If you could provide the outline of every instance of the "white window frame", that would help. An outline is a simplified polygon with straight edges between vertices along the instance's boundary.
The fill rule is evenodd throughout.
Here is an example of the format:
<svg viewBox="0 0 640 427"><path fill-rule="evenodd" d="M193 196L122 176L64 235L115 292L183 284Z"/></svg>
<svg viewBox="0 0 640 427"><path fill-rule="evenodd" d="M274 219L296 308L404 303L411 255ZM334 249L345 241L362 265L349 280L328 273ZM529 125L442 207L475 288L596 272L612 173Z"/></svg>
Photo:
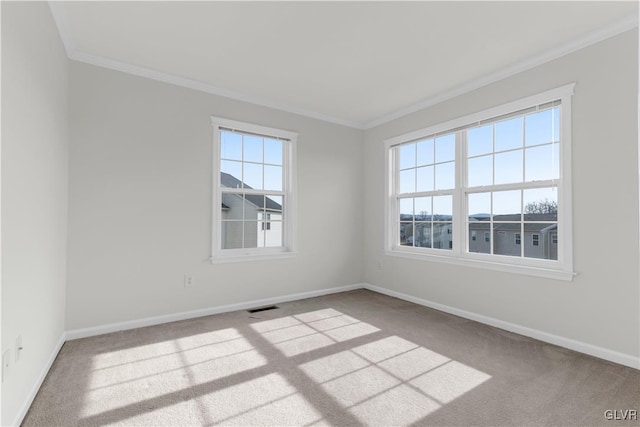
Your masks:
<svg viewBox="0 0 640 427"><path fill-rule="evenodd" d="M574 92L575 82L560 87L479 112L385 140L385 237L384 242L386 255L433 261L568 281L573 279L573 259L571 173L571 100ZM400 246L397 222L399 216L396 189L396 163L394 147L429 137L436 134L445 134L484 121L539 105L560 100L559 118L560 152L560 175L557 181L559 210L558 215L558 260L551 260L467 252L468 234L465 229L465 220L467 213L465 186L466 179L465 142L456 136L456 158L455 163L456 183L453 200L453 250L445 250Z"/></svg>
<svg viewBox="0 0 640 427"><path fill-rule="evenodd" d="M211 262L216 263L274 259L292 257L296 255L297 233L297 213L296 184L297 180L296 149L298 133L212 116L211 121L213 128L213 176ZM222 249L222 217L221 213L222 193L220 181L221 148L221 130L230 130L245 133L254 134L281 140L283 144L283 188L281 192L268 191L283 196L284 203L283 212L283 246L279 247L246 248L236 249Z"/></svg>

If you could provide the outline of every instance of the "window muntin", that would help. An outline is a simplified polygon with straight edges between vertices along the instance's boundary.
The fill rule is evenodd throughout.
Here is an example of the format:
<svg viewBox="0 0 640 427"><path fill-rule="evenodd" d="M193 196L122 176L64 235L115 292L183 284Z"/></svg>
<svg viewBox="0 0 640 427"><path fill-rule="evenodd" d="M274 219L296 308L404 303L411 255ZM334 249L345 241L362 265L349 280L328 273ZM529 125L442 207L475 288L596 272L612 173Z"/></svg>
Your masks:
<svg viewBox="0 0 640 427"><path fill-rule="evenodd" d="M570 191L570 131L568 121L573 84L491 110L386 141L388 162L389 194L387 205L388 230L386 236L387 253L394 255L410 254L428 256L435 255L480 262L532 267L569 273L547 276L570 277L571 265L570 230L560 224L571 216ZM445 233L449 234L450 242L439 242L434 239L442 230L435 229L433 207L425 219L421 210L411 210L418 203L441 196L450 196L452 209L449 217L437 219L449 223ZM438 186L438 165L446 165L452 169L449 185ZM450 140L453 146L449 151L451 157L437 156L438 140ZM450 175L440 171L442 182ZM476 236L484 233L484 241ZM397 240L401 234L405 241Z"/></svg>
<svg viewBox="0 0 640 427"><path fill-rule="evenodd" d="M214 135L214 188L212 261L239 258L243 259L294 252L295 193L293 189L295 168L294 159L296 134L289 132L213 117Z"/></svg>

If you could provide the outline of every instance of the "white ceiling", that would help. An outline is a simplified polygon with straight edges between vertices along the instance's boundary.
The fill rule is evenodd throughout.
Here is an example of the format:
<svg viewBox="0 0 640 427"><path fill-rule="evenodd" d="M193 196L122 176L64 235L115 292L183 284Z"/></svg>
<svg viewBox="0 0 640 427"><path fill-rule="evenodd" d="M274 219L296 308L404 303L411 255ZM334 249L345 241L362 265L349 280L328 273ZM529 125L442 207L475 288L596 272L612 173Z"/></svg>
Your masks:
<svg viewBox="0 0 640 427"><path fill-rule="evenodd" d="M176 83L227 96L360 128L370 127L554 58L638 25L638 5L635 1L621 2L328 2L81 2L52 2L51 6L70 58Z"/></svg>

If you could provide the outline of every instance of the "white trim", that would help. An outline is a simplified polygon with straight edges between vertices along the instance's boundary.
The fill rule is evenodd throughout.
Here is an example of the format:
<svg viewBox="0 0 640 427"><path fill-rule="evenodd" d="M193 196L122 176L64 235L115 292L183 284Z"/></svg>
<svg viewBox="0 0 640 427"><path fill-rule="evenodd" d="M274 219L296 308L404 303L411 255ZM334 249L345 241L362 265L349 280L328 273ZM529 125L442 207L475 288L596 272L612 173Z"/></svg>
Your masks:
<svg viewBox="0 0 640 427"><path fill-rule="evenodd" d="M55 346L50 356L40 373L16 416L13 426L20 426L35 398L59 352L62 347L67 340L66 332L63 332Z"/></svg>
<svg viewBox="0 0 640 427"><path fill-rule="evenodd" d="M562 99L564 105L565 98L574 94L576 83L572 82L559 87L519 99L471 114L456 118L421 129L384 140L384 144L387 149L394 145L419 139L430 136L434 134L447 131L488 119L536 105L542 104L551 100Z"/></svg>
<svg viewBox="0 0 640 427"><path fill-rule="evenodd" d="M312 111L268 99L218 87L199 81L143 67L122 62L109 58L72 50L68 55L70 59L81 62L138 76L195 90L231 99L286 112L327 122L363 130L362 124Z"/></svg>
<svg viewBox="0 0 640 427"><path fill-rule="evenodd" d="M254 250L228 250L233 252L226 254L220 251L217 255L209 257L212 264L233 263L237 262L260 261L262 260L267 261L282 259L293 258L297 256L297 252L280 249L281 250L271 252L269 251L262 252Z"/></svg>
<svg viewBox="0 0 640 427"><path fill-rule="evenodd" d="M214 263L277 259L294 257L297 253L297 143L298 133L264 126L211 116L211 124L213 128L212 185L212 207L211 216L212 220L211 249L210 261ZM221 164L220 151L221 142L219 134L223 127L240 132L247 132L281 139L283 146L283 190L274 193L281 194L284 198L286 206L283 211L283 247L262 248L222 249L221 215L220 210L223 192L221 188L219 166ZM271 193L266 190L249 190L248 194L260 194Z"/></svg>
<svg viewBox="0 0 640 427"><path fill-rule="evenodd" d="M348 285L274 297L195 310L191 311L169 314L121 322L86 328L71 330L66 333L67 340L71 340L105 334L120 331L167 323L177 321L247 309L268 305L310 298L349 291L364 288L363 284Z"/></svg>
<svg viewBox="0 0 640 427"><path fill-rule="evenodd" d="M376 292L414 303L437 310L482 323L494 327L512 332L572 350L616 363L636 369L640 369L640 358L635 356L615 351L605 348L531 328L449 306L438 303L367 283L364 283L364 288Z"/></svg>
<svg viewBox="0 0 640 427"><path fill-rule="evenodd" d="M438 94L379 118L362 124L363 129L370 129L435 105L464 94L539 66L589 46L637 27L639 24L638 15L630 15L609 25L569 41L559 46L476 79L447 90Z"/></svg>
<svg viewBox="0 0 640 427"><path fill-rule="evenodd" d="M64 8L59 1L52 1L48 1L50 10L59 33L67 55L70 58L75 51L76 47L70 32L66 14Z"/></svg>
<svg viewBox="0 0 640 427"><path fill-rule="evenodd" d="M241 132L249 132L259 134L264 136L279 137L288 139L291 141L295 141L299 135L297 132L273 128L224 118L215 116L211 116L211 124L214 126L224 127Z"/></svg>
<svg viewBox="0 0 640 427"><path fill-rule="evenodd" d="M389 256L435 262L482 269L532 276L571 282L577 274L576 272L550 268L546 268L535 265L529 265L511 264L493 259L489 260L475 259L468 257L457 257L449 255L439 255L435 253L418 253L410 251L401 246L398 250L386 250L385 255ZM493 257L504 258L498 255L487 255ZM531 259L532 263L536 263L537 259ZM442 250L437 250L442 253ZM482 256L483 254L476 254Z"/></svg>
<svg viewBox="0 0 640 427"><path fill-rule="evenodd" d="M546 342L636 369L640 369L640 358L579 341L463 310L367 283L354 284L244 302L191 311L158 316L86 328L71 330L63 333L29 394L16 417L13 425L19 426L24 418L61 348L66 341L126 330L223 313L309 298L361 289L365 289L375 292L407 301L464 318Z"/></svg>
<svg viewBox="0 0 640 427"><path fill-rule="evenodd" d="M576 83L574 82L481 111L384 140L386 185L384 190L385 202L385 238L384 247L385 255L425 260L500 271L568 281L574 278L572 253L573 248L571 177L571 103ZM438 134L454 132L458 135L466 127L495 119L507 114L550 102L560 100L560 155L562 162L558 184L559 197L557 202L562 206L558 220L560 226L559 237L560 245L557 260L544 260L529 258L479 254L468 252L466 232L462 226L466 215L464 195L468 192L534 188L554 184L550 182L540 181L486 186L481 188L467 188L464 182L466 167L462 166L465 162L465 144L456 135L456 185L453 191L454 214L452 223L456 245L450 250L405 247L398 245L398 230L396 221L399 215L396 199L400 194L396 193L397 162L394 147ZM406 196L416 197L440 193L437 191L407 193ZM451 193L448 189L444 194Z"/></svg>
<svg viewBox="0 0 640 427"><path fill-rule="evenodd" d="M362 130L367 130L445 101L551 61L637 27L639 23L637 15L630 15L599 29L576 38L547 51L432 96L409 106L367 122L357 122L304 109L263 98L228 90L198 81L123 62L100 56L78 51L69 28L64 10L59 1L49 0L48 2L69 59L138 76L253 104L287 112L327 122Z"/></svg>

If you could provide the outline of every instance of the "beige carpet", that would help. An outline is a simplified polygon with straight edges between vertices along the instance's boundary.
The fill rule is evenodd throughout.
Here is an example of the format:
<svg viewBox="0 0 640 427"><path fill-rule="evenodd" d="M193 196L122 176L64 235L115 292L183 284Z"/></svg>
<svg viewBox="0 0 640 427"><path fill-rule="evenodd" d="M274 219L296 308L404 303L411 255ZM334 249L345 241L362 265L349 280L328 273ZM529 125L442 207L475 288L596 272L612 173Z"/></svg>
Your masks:
<svg viewBox="0 0 640 427"><path fill-rule="evenodd" d="M635 370L365 290L279 304L279 309L252 314L241 311L66 342L24 421L23 426L124 425L170 426L232 425L313 426L410 425L484 425L639 426L638 420L605 420L605 411L633 409L640 410L640 372Z"/></svg>

